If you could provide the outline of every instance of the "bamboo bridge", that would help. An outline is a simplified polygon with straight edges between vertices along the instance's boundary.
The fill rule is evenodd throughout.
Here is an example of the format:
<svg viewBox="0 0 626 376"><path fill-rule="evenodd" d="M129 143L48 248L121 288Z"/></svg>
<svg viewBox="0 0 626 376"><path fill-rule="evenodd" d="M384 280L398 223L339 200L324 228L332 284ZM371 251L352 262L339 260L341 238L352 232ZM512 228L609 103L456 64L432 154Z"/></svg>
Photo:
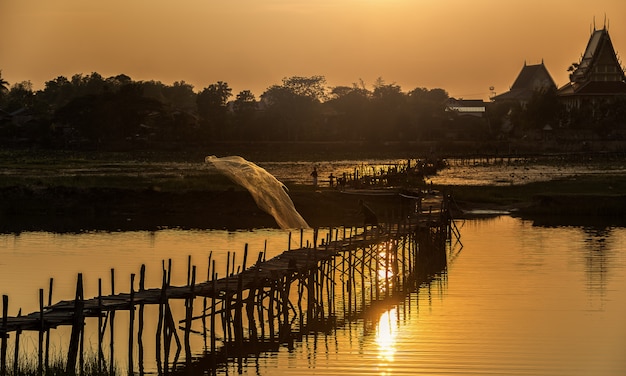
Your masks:
<svg viewBox="0 0 626 376"><path fill-rule="evenodd" d="M189 258L187 268L187 285L171 286L171 262L163 261L162 284L157 288L145 288L145 265L140 268L138 285L132 273L129 292L115 293L114 270L111 270L111 293L104 296L100 279L98 297L84 298L82 275L78 274L75 300L51 303L52 279L47 304L44 304L44 289L39 290L39 311L15 316L8 316L8 296L3 296L3 308L0 323L0 376L8 375L8 338L12 335L13 351L13 375L18 372L20 353L19 338L23 331L38 332L38 370L41 375L48 368L50 331L61 326L71 327L66 363L68 373L83 374L85 323L87 319L96 319L98 329L97 368L114 374L114 321L116 312L128 312L128 374L145 374L143 341L144 331L144 308L150 305L158 307L158 320L156 326L156 371L161 375L190 372L195 369L214 369L219 363L285 345L292 346L294 341L310 332L328 329L357 317L369 309L399 294L404 294L429 277L446 269L446 245L460 236L449 213L447 198L439 193L419 199L409 216L394 219L377 226L329 229L324 239L318 239L318 230L314 230L312 242L305 244L300 231L300 248L291 249L292 237L290 232L288 249L276 257L265 259L266 252L260 252L248 266L248 250L246 244L241 264L235 267L235 257L228 256L225 275L220 278L215 261L210 254L205 282L197 282L198 271ZM204 351L191 351L190 335L201 335L204 341ZM171 306L176 301L184 301L184 316L175 321ZM184 361L179 359L184 350ZM105 345L110 345L106 355Z"/></svg>

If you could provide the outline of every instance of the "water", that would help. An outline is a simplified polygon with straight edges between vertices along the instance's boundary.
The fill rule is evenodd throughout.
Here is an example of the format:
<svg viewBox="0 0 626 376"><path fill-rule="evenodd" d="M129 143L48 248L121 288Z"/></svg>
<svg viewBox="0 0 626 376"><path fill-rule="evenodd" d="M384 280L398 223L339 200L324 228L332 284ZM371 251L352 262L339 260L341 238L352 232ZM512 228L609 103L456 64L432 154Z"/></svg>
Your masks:
<svg viewBox="0 0 626 376"><path fill-rule="evenodd" d="M529 222L507 216L491 218L459 222L463 246L450 249L448 270L430 283L423 285L396 306L374 319L355 321L329 334L310 335L290 350L285 347L220 369L219 374L270 375L416 375L470 375L626 375L626 228L538 227ZM10 295L10 314L16 314L18 306L29 312L37 309L37 288L47 288L49 276L55 278L54 300L72 298L76 272L84 272L86 296L96 295L97 277L108 283L110 268L116 268L116 290L127 290L130 272L137 273L142 262L147 265L147 287L159 286L161 259L173 258L173 284L185 284L187 255L191 255L200 270L205 268L209 250L218 262L218 270L225 268L226 252L235 251L240 261L244 245L248 242L251 255L267 247L268 257L287 248L288 232L281 230L270 230L241 232L165 230L154 232L68 234L30 233L0 235L0 293ZM123 313L116 317L118 345L116 352L121 369L126 369L124 343L127 337ZM61 330L52 347L62 352L69 334ZM145 335L146 359L154 359L153 335ZM173 310L175 319L184 318L184 310ZM93 343L95 333L88 328L87 343ZM201 349L201 339L194 337L192 347ZM35 341L22 341L34 351ZM305 240L312 234L305 232Z"/></svg>

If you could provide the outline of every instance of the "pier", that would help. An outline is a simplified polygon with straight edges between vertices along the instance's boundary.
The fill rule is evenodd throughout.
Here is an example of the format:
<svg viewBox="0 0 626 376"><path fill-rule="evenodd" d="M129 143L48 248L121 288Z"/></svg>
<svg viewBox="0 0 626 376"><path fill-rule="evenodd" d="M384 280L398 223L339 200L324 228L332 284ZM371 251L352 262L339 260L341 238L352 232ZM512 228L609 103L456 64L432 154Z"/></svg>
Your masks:
<svg viewBox="0 0 626 376"><path fill-rule="evenodd" d="M132 274L127 292L116 293L115 272L111 270L110 294L103 293L102 279L98 281L98 297L84 298L82 274L77 277L75 299L52 304L52 279L46 305L43 288L39 292L39 311L26 314L9 315L9 296L3 296L2 317L0 324L0 375L6 375L10 366L7 356L9 337L13 337L13 375L18 371L20 354L20 336L25 330L38 333L37 362L40 375L48 368L50 355L49 340L51 330L64 326L72 328L66 355L66 371L83 375L85 352L85 327L88 320L97 321L97 368L114 374L115 332L115 315L125 311L128 316L127 356L128 374L145 374L144 336L148 335L155 339L155 368L159 375L190 372L195 369L214 369L216 365L280 346L293 346L295 341L312 332L327 331L407 292L434 274L445 271L447 246L454 239L459 240L459 234L449 213L447 196L431 193L424 197L414 197L409 213L400 217L391 215L378 226L332 228L321 239L318 230L313 231L313 239L305 240L302 231L298 234L289 233L288 250L268 260L264 251L251 256L246 245L241 261L229 253L225 266L219 266L209 253L206 271L200 272L189 257L187 267L187 285L171 286L172 264L163 260L161 287L145 287L145 266L140 267L137 278ZM147 334L144 311L149 305L158 309L155 331ZM203 349L191 349L191 336L202 336ZM184 304L183 316L174 317L172 304Z"/></svg>

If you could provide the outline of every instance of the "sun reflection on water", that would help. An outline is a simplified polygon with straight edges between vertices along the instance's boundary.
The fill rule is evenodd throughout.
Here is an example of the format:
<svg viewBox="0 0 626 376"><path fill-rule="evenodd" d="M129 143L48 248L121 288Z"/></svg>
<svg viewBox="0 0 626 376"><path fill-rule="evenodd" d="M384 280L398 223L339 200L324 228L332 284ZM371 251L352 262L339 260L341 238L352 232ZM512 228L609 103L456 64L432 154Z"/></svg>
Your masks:
<svg viewBox="0 0 626 376"><path fill-rule="evenodd" d="M394 308L382 314L379 320L376 333L376 342L378 346L378 359L382 362L378 365L382 368L389 363L393 363L396 351L397 329L395 325L393 325L393 318L396 314L397 308Z"/></svg>

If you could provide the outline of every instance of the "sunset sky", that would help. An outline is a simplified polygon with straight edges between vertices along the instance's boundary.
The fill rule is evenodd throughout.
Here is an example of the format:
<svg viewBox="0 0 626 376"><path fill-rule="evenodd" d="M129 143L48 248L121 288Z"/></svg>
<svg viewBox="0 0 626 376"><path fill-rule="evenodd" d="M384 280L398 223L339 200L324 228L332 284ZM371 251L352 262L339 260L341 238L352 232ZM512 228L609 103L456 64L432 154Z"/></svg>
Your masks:
<svg viewBox="0 0 626 376"><path fill-rule="evenodd" d="M35 89L41 89L46 81L62 76L97 72L106 77L123 73L135 80L157 80L169 85L183 79L198 91L217 81L226 81L233 89L233 95L248 88L258 97L271 85L280 84L283 77L324 75L329 86L348 85L362 81L369 87L381 76L386 83L397 83L406 92L418 87L443 88L453 97L469 99L488 99L492 85L498 94L508 90L525 62L534 65L543 61L559 87L568 81L568 65L578 61L586 46L594 21L597 28L603 28L606 18L613 43L620 57L626 56L626 0L341 0L105 0L0 0L0 66L2 77L11 84L30 79Z"/></svg>

